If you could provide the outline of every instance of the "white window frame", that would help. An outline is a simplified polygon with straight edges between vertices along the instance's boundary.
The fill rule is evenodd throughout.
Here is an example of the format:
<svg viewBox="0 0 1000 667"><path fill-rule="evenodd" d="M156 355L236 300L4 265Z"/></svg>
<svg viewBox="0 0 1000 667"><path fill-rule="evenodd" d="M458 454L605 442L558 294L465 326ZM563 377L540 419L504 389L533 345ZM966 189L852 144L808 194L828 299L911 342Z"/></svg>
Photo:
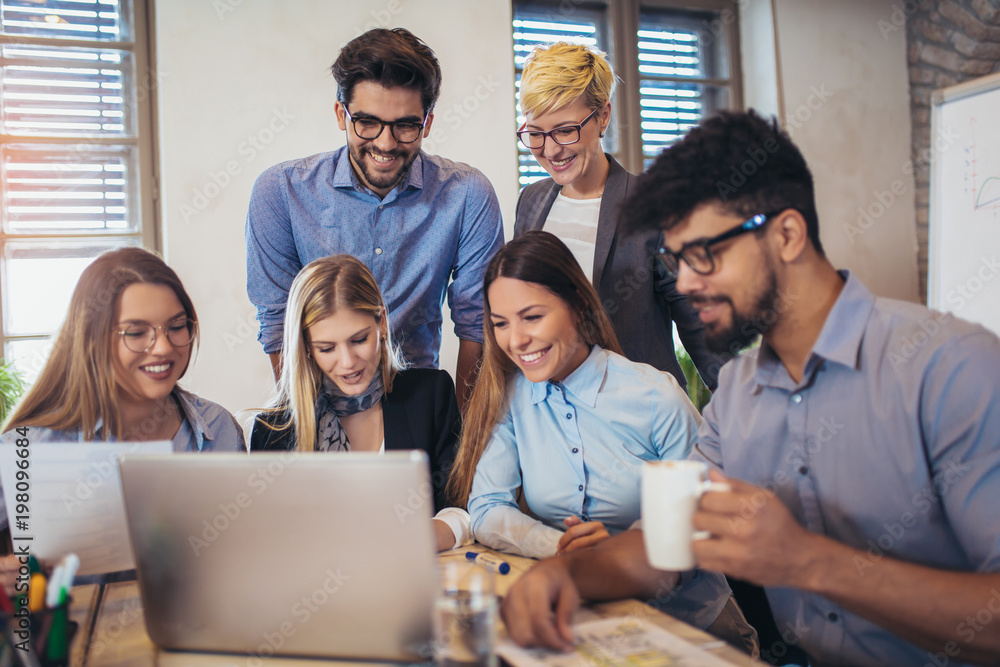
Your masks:
<svg viewBox="0 0 1000 667"><path fill-rule="evenodd" d="M7 280L8 258L15 250L23 256L42 257L74 257L91 250L136 245L155 250L159 247L159 228L157 212L157 182L155 146L156 127L154 113L157 78L153 56L152 0L119 0L122 13L132 12L128 41L93 40L36 36L5 33L0 25L0 44L39 47L69 47L91 49L115 49L129 52L132 58L133 70L128 91L122 91L127 102L133 105L134 131L119 137L76 135L3 134L0 129L0 145L50 145L67 146L70 151L80 151L123 148L133 150L135 171L130 184L131 205L128 215L135 227L126 231L52 232L12 232L0 226L0 336L0 356L6 364L14 361L23 368L28 367L30 376L40 370L41 359L30 360L7 358L8 343L50 339L54 331L34 331L22 334L9 334L5 321L11 294L19 287ZM2 196L0 206L10 206L10 198ZM38 308L56 307L42 302Z"/></svg>

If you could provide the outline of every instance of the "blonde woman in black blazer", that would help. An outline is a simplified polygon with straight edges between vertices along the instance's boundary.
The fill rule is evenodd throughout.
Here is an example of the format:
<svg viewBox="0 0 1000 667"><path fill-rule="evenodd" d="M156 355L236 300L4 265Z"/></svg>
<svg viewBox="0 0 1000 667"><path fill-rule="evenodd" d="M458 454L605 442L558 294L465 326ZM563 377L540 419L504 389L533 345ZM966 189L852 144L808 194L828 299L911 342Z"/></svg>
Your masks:
<svg viewBox="0 0 1000 667"><path fill-rule="evenodd" d="M676 323L680 337L706 385L714 390L720 365L726 360L707 351L699 318L649 252L659 244L658 234L626 235L619 228L618 212L635 177L604 152L600 141L610 121L614 74L602 54L580 45L561 43L535 49L525 64L520 87L521 108L526 120L517 135L551 177L525 187L517 203L514 236L543 228L567 243L591 278L627 358L673 373L682 387L687 384L674 353L671 323Z"/></svg>

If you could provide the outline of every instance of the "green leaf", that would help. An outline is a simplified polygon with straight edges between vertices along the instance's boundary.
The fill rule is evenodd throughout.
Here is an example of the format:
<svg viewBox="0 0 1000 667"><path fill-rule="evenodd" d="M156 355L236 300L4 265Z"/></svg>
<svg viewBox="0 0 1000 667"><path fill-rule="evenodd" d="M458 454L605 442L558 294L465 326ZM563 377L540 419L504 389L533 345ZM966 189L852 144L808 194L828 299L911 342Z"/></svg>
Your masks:
<svg viewBox="0 0 1000 667"><path fill-rule="evenodd" d="M4 422L23 393L25 389L23 380L20 374L14 367L13 363L4 364L2 359L0 359L0 425Z"/></svg>

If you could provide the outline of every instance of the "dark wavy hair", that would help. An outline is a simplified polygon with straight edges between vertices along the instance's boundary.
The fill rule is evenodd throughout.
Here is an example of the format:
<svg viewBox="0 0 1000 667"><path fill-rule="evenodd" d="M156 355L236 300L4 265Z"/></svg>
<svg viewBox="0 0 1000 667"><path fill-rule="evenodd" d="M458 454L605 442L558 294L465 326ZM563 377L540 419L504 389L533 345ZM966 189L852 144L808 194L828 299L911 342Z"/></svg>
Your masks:
<svg viewBox="0 0 1000 667"><path fill-rule="evenodd" d="M420 92L424 114L432 111L440 93L442 75L440 65L433 51L421 40L404 28L376 28L364 33L343 47L338 57L331 67L332 74L338 85L337 100L346 106L350 103L355 85L360 82L371 81L386 88L399 87L414 89Z"/></svg>
<svg viewBox="0 0 1000 667"><path fill-rule="evenodd" d="M648 170L638 178L632 194L622 207L623 219L631 230L669 229L682 221L703 204L714 203L731 213L745 217L791 208L800 212L806 220L808 237L817 251L822 254L812 175L803 156L786 132L780 129L776 119L767 120L752 109L746 112L724 111L705 119L681 140L663 151Z"/></svg>

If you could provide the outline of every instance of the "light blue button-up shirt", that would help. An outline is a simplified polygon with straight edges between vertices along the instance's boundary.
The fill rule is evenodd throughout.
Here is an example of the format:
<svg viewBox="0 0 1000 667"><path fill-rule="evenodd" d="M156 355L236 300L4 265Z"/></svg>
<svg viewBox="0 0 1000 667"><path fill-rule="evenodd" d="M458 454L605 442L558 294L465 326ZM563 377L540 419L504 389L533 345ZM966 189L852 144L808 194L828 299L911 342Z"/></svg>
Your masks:
<svg viewBox="0 0 1000 667"><path fill-rule="evenodd" d="M478 465L469 501L474 535L479 542L504 551L535 557L552 556L565 529L562 520L574 515L586 521L602 521L612 534L626 529L639 518L641 466L645 461L686 458L693 444L701 418L673 376L594 346L586 360L561 383L547 382L533 383L519 373L512 381L509 411L498 425ZM518 510L516 489L523 486L526 501L537 520Z"/></svg>
<svg viewBox="0 0 1000 667"><path fill-rule="evenodd" d="M246 447L242 430L230 412L221 406L176 386L172 394L181 409L184 418L177 432L171 440L173 451L178 452L193 451L246 452ZM59 430L33 426L28 428L28 438L31 444L49 442L85 442L81 429ZM0 436L0 446L15 446L15 440L22 437L12 428ZM8 525L5 500L0 486L0 530ZM95 429L95 440L105 441L100 418ZM116 442L114 435L109 435L107 441Z"/></svg>
<svg viewBox="0 0 1000 667"><path fill-rule="evenodd" d="M717 390L707 408L694 458L711 461L729 475L772 489L803 527L864 552L854 563L862 586L872 564L889 557L938 569L971 572L1000 572L1000 339L981 327L913 304L874 297L857 278L842 271L846 282L813 348L800 382L795 382L766 342L722 368ZM815 666L935 665L932 655L826 598L793 589L777 588L766 590L780 633L795 637ZM969 634L958 627L954 638L959 650ZM948 664L960 664L960 654Z"/></svg>
<svg viewBox="0 0 1000 667"><path fill-rule="evenodd" d="M392 330L407 360L416 367L437 367L441 340L442 306L446 292L458 339L482 342L482 282L487 264L504 242L499 204L492 186L482 173L467 165L420 152L401 182L383 199L359 183L351 166L346 146L337 150L275 165L258 177L251 197L245 231L247 251L247 289L250 300L257 307L260 330L259 339L266 353L280 351L286 302L293 279L301 268L317 258L338 254L352 254L370 269L384 295Z"/></svg>

